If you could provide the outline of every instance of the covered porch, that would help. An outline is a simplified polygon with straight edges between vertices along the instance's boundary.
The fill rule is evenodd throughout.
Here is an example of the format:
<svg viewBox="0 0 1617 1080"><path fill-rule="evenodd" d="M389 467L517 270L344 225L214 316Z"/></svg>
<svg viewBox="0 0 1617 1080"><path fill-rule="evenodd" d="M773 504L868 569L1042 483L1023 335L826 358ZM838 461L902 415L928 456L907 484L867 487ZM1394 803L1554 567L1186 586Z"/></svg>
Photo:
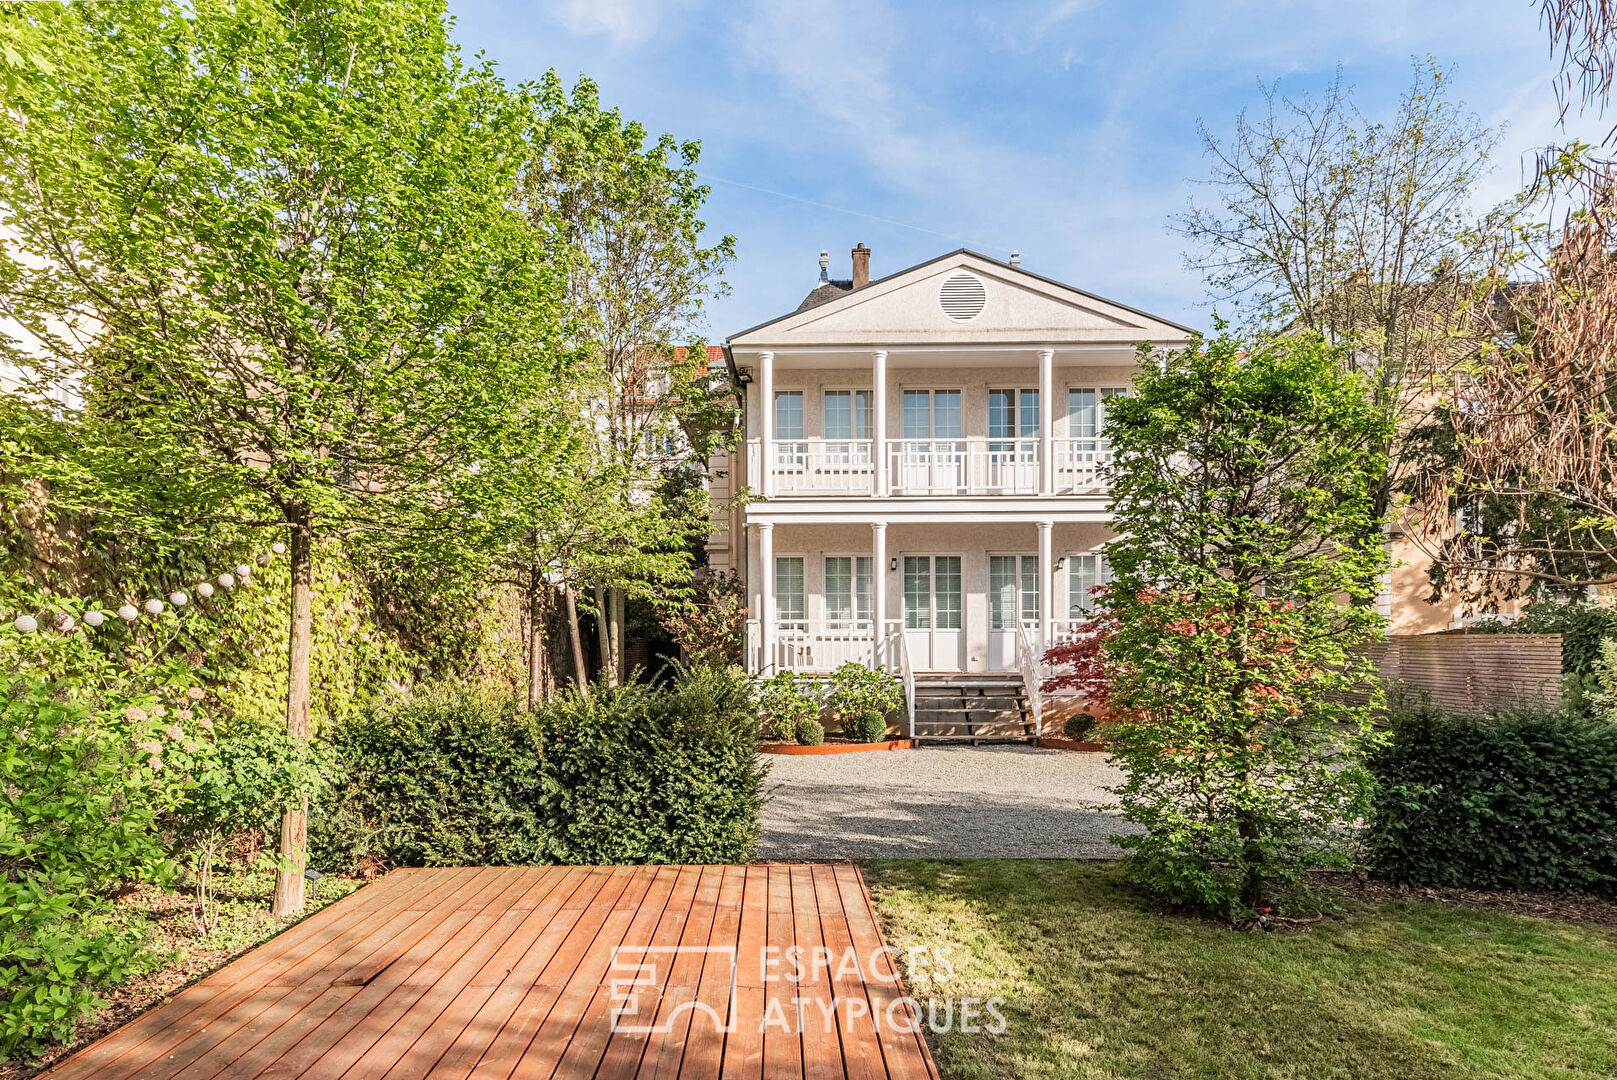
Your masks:
<svg viewBox="0 0 1617 1080"><path fill-rule="evenodd" d="M820 676L849 661L898 673L1017 673L1029 652L1038 659L1049 645L1070 636L1093 602L1092 589L1110 577L1100 549L1113 533L1101 522L1033 520L836 523L756 523L748 579L750 583L747 666L756 675L785 670Z"/></svg>

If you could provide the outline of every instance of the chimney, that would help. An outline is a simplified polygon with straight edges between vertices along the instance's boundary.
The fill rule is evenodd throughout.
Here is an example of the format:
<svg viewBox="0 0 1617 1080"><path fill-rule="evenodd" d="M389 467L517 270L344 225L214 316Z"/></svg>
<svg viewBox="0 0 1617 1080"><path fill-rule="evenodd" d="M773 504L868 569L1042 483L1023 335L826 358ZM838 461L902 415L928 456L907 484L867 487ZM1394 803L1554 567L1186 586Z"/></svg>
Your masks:
<svg viewBox="0 0 1617 1080"><path fill-rule="evenodd" d="M822 249L819 256L819 283L824 284L829 282L828 270L829 264L829 255L828 250Z"/></svg>
<svg viewBox="0 0 1617 1080"><path fill-rule="evenodd" d="M852 289L858 289L870 282L870 249L861 242L852 251Z"/></svg>

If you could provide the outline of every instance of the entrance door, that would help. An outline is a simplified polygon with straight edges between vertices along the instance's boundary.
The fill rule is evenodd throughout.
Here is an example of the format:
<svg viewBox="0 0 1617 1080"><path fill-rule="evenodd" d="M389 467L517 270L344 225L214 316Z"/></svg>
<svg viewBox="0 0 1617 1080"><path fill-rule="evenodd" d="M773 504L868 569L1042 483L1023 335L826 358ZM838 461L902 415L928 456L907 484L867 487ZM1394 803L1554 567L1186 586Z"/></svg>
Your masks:
<svg viewBox="0 0 1617 1080"><path fill-rule="evenodd" d="M904 623L906 639L913 669L923 671L963 671L962 594L961 557L951 555L906 555L903 560L904 576Z"/></svg>
<svg viewBox="0 0 1617 1080"><path fill-rule="evenodd" d="M999 671L1008 671L1017 669L1017 623L1037 625L1039 618L1038 558L1035 554L1020 555L994 555L989 557L989 669Z"/></svg>

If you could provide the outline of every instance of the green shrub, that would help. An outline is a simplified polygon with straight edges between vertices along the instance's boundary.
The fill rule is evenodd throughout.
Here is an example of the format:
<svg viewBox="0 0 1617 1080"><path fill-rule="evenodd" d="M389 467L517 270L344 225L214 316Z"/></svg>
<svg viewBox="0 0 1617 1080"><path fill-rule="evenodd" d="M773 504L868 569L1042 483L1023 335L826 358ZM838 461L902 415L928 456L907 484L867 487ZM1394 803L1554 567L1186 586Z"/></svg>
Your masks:
<svg viewBox="0 0 1617 1080"><path fill-rule="evenodd" d="M170 882L176 874L158 829L162 816L178 804L198 728L188 713L183 688L161 687L164 692L83 694L69 685L10 672L0 676L0 855L0 1041L0 1058L24 1055L71 1038L78 1019L102 1003L97 992L121 983L142 963L143 929L115 923L109 897L133 882Z"/></svg>
<svg viewBox="0 0 1617 1080"><path fill-rule="evenodd" d="M838 715L845 738L860 742L874 742L882 740L887 734L887 715L903 706L902 686L896 678L885 672L869 668L849 660L833 672L828 703Z"/></svg>
<svg viewBox="0 0 1617 1080"><path fill-rule="evenodd" d="M771 737L789 742L795 739L798 725L807 720L819 720L820 706L812 681L799 678L793 671L784 670L758 683L757 696L758 713L765 722L767 732Z"/></svg>
<svg viewBox="0 0 1617 1080"><path fill-rule="evenodd" d="M800 745L811 746L817 746L823 744L825 737L825 728L818 719L805 721L798 725L797 740Z"/></svg>
<svg viewBox="0 0 1617 1080"><path fill-rule="evenodd" d="M1068 717L1063 724L1063 732L1066 737L1075 741L1086 741L1091 737L1098 725L1096 718L1090 714L1081 712Z"/></svg>
<svg viewBox="0 0 1617 1080"><path fill-rule="evenodd" d="M1374 865L1380 873L1400 883L1493 890L1549 890L1617 897L1617 726L1580 715L1571 709L1526 710L1484 717L1457 715L1426 706L1394 717L1392 741L1371 760L1378 783L1372 840Z"/></svg>
<svg viewBox="0 0 1617 1080"><path fill-rule="evenodd" d="M311 864L322 871L354 870L369 859L385 867L526 864L545 862L544 796L540 754L531 733L529 716L518 711L514 700L490 693L460 689L432 689L400 702L386 704L335 727L332 740L341 779L316 803L312 817Z"/></svg>
<svg viewBox="0 0 1617 1080"><path fill-rule="evenodd" d="M368 861L382 866L577 863L747 862L755 845L763 775L756 758L758 725L745 674L730 667L682 670L666 690L634 682L618 688L594 687L587 699L571 693L535 712L522 712L511 700L461 690L425 694L339 727L334 740L343 780L316 808L312 846L317 866L341 871Z"/></svg>
<svg viewBox="0 0 1617 1080"><path fill-rule="evenodd" d="M763 775L757 759L758 725L746 678L738 667L681 670L670 690L655 690L640 684L592 691L588 700L570 694L536 715L537 733L544 749L546 859L564 863L721 863L749 861L755 848Z"/></svg>

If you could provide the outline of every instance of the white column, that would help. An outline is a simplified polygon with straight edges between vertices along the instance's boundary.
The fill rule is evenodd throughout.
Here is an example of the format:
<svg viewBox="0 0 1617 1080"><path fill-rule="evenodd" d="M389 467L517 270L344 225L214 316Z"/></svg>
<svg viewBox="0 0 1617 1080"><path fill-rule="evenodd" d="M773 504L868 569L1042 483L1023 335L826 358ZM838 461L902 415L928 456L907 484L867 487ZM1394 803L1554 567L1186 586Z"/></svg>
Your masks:
<svg viewBox="0 0 1617 1080"><path fill-rule="evenodd" d="M761 610L760 616L762 651L760 673L770 673L769 669L775 660L776 615L775 576L773 541L773 525L769 523L759 523L759 542Z"/></svg>
<svg viewBox="0 0 1617 1080"><path fill-rule="evenodd" d="M759 378L761 421L760 426L761 492L765 499L774 495L774 480L773 471L775 460L773 449L774 440L773 373L773 352L764 352L759 355Z"/></svg>
<svg viewBox="0 0 1617 1080"><path fill-rule="evenodd" d="M872 399L872 447L875 481L875 495L882 496L888 495L889 479L889 466L887 450L887 352L883 350L873 352L872 377L873 388Z"/></svg>
<svg viewBox="0 0 1617 1080"><path fill-rule="evenodd" d="M1038 534L1040 636L1036 646L1041 652L1047 648L1052 638L1052 627L1054 592L1054 566L1052 554L1052 538L1053 522L1040 520L1037 524Z"/></svg>
<svg viewBox="0 0 1617 1080"><path fill-rule="evenodd" d="M1053 422L1053 349L1046 348L1039 350L1040 457L1041 467L1041 494L1050 495L1054 489L1054 466L1052 432Z"/></svg>
<svg viewBox="0 0 1617 1080"><path fill-rule="evenodd" d="M876 654L884 667L891 667L893 658L885 653L883 645L887 631L887 584L886 523L879 522L871 524L872 536L871 542L872 560L873 617L875 638L877 645Z"/></svg>

